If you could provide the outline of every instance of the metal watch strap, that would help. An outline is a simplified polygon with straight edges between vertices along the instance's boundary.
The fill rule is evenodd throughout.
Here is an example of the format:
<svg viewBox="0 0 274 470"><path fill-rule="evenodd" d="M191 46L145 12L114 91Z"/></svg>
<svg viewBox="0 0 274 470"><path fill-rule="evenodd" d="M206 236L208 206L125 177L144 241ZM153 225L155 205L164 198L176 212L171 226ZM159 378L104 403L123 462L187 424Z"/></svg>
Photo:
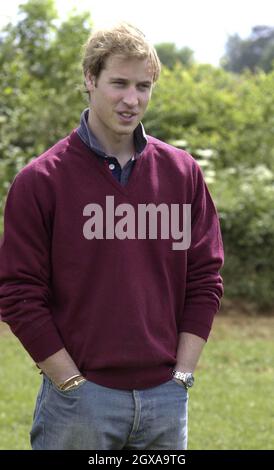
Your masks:
<svg viewBox="0 0 274 470"><path fill-rule="evenodd" d="M185 381L188 373L184 372L182 372L174 370L173 373L173 377L178 379L182 381Z"/></svg>
<svg viewBox="0 0 274 470"><path fill-rule="evenodd" d="M194 377L192 373L190 372L182 372L174 370L172 374L174 379L178 380L183 383L186 389L187 389L193 386L194 382Z"/></svg>

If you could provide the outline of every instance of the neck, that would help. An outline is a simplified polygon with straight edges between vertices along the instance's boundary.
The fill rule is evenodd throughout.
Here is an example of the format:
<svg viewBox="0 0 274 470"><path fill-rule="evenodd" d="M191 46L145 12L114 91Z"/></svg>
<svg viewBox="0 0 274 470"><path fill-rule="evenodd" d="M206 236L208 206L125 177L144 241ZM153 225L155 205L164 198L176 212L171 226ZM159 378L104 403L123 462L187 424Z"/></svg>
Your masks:
<svg viewBox="0 0 274 470"><path fill-rule="evenodd" d="M88 125L94 135L107 155L111 155L116 157L120 164L124 164L134 155L135 151L134 141L134 137L133 133L129 135L125 134L118 135L111 132L107 129L103 129L99 126L96 125L96 121L91 119L91 111L88 118Z"/></svg>

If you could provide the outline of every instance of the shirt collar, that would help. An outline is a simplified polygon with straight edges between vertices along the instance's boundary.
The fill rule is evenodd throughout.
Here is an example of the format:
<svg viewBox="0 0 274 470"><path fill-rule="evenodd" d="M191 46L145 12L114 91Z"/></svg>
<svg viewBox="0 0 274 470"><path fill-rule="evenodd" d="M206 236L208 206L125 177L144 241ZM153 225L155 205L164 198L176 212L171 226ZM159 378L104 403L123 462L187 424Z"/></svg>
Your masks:
<svg viewBox="0 0 274 470"><path fill-rule="evenodd" d="M85 144L98 155L104 157L110 157L113 155L106 155L102 147L96 137L93 133L88 125L89 108L86 108L81 115L80 121L80 125L77 129L77 133ZM135 149L136 153L135 154L134 159L138 159L145 148L147 143L147 137L142 123L140 122L136 128L134 132L134 139Z"/></svg>

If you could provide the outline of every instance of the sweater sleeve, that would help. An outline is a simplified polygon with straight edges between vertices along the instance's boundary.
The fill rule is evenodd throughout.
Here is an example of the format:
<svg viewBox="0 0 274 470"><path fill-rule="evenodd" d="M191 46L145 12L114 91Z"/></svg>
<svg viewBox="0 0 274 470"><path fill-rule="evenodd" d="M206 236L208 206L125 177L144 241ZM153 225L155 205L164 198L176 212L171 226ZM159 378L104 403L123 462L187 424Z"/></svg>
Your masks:
<svg viewBox="0 0 274 470"><path fill-rule="evenodd" d="M191 206L191 244L188 250L187 256L186 294L184 307L179 328L179 332L188 332L201 337L207 341L211 329L214 316L217 312L220 306L220 299L223 294L223 283L219 271L223 264L224 258L223 247L220 230L220 226L217 212L206 185L201 170L195 162L194 167L194 194Z"/></svg>
<svg viewBox="0 0 274 470"><path fill-rule="evenodd" d="M4 232L0 247L0 314L3 321L8 323L12 331L16 335L35 362L40 362L64 347L62 341L54 324L50 308L50 299L51 295L50 284L51 279L50 256L50 230L50 204L51 194L46 190L32 165L28 165L18 174L10 188L7 198L4 216Z"/></svg>

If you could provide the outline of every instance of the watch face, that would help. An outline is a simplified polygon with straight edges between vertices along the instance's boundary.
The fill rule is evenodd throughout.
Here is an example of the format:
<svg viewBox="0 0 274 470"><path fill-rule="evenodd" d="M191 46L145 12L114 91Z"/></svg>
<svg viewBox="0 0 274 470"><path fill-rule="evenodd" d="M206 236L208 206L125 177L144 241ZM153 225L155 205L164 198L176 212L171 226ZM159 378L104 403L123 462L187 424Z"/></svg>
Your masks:
<svg viewBox="0 0 274 470"><path fill-rule="evenodd" d="M192 374L190 374L192 373L188 374L186 378L185 383L187 387L192 387L194 383L194 378Z"/></svg>

